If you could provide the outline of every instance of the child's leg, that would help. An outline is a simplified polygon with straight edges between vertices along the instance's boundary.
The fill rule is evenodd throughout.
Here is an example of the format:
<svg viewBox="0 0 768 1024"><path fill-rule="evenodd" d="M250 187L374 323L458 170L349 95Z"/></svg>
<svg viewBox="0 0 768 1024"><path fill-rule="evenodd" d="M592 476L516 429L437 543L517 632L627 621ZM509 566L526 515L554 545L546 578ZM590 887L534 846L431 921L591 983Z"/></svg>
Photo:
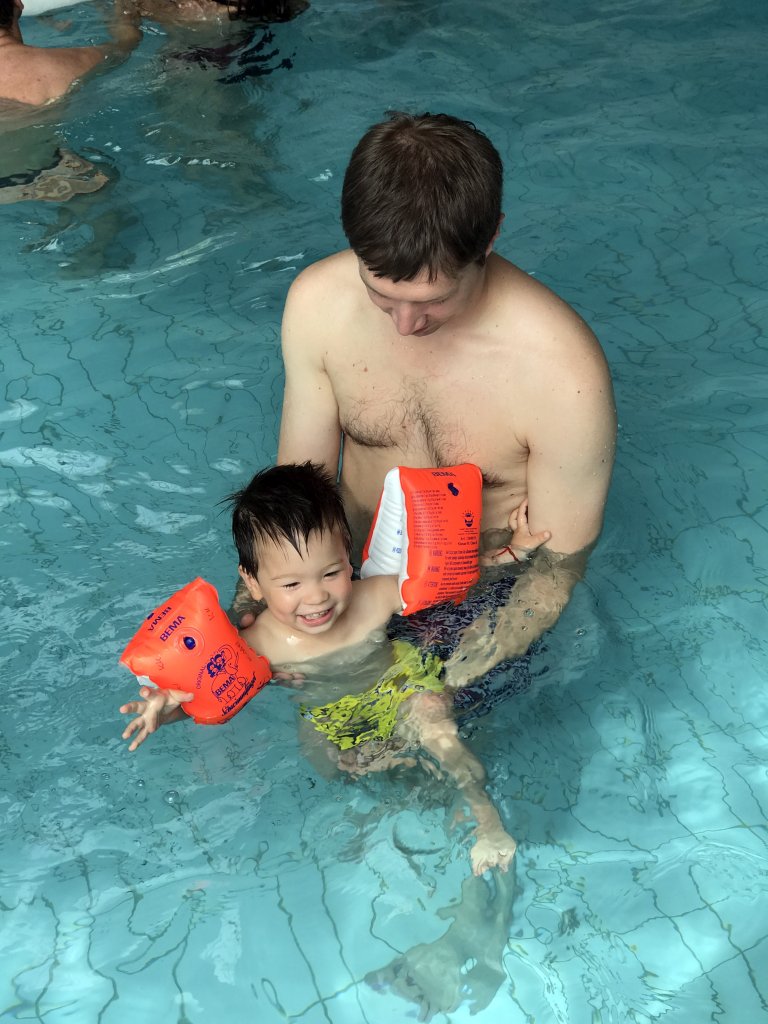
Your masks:
<svg viewBox="0 0 768 1024"><path fill-rule="evenodd" d="M386 771L393 768L402 767L414 767L419 763L417 758L403 753L403 743L395 743L391 740L385 741L368 741L345 751L339 751L336 747L336 764L339 769L352 775L358 777L374 772Z"/></svg>
<svg viewBox="0 0 768 1024"><path fill-rule="evenodd" d="M469 805L477 824L475 831L476 840L470 854L474 874L479 875L489 868L497 867L506 872L516 850L515 840L505 831L500 818L485 789L486 774L482 764L461 741L453 713L452 693L423 692L414 695L407 703L407 717L400 728L437 760L440 768L452 778Z"/></svg>

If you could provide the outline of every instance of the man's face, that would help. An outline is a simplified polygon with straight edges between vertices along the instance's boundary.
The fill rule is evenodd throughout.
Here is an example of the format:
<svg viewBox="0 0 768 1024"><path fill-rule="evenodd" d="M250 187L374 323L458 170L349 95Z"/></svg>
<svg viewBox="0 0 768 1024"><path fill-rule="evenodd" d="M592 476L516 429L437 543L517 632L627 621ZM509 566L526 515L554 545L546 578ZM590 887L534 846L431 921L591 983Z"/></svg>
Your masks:
<svg viewBox="0 0 768 1024"><path fill-rule="evenodd" d="M377 276L359 259L359 272L368 295L374 305L391 318L398 333L402 336L423 337L433 334L449 321L463 314L474 302L484 277L484 269L475 263L463 268L454 278L441 274L431 283L426 270L410 281L395 282L388 278Z"/></svg>

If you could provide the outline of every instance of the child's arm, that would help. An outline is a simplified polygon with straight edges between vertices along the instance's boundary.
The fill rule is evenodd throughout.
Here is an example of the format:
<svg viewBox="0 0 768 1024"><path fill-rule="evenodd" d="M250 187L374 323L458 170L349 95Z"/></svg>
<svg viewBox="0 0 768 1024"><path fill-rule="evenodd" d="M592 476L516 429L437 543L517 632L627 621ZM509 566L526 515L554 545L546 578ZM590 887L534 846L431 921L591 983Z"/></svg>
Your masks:
<svg viewBox="0 0 768 1024"><path fill-rule="evenodd" d="M127 740L133 737L128 749L134 752L159 726L186 719L192 721L183 711L180 704L193 699L194 695L188 692L162 689L156 687L142 686L140 692L141 700L128 702L120 707L119 711L124 714L133 714L137 716L130 721L122 734L122 738Z"/></svg>
<svg viewBox="0 0 768 1024"><path fill-rule="evenodd" d="M482 565L499 564L527 561L533 553L537 549L551 538L551 533L548 529L535 534L530 533L528 518L528 502L526 498L509 516L509 528L513 532L508 545L494 552L481 556L480 561Z"/></svg>
<svg viewBox="0 0 768 1024"><path fill-rule="evenodd" d="M369 621L372 629L386 623L393 614L402 612L403 602L400 591L400 584L397 575L386 575L372 576L354 583L358 593L362 595L365 602L365 614Z"/></svg>
<svg viewBox="0 0 768 1024"><path fill-rule="evenodd" d="M516 841L505 831L498 812L485 791L486 774L482 764L460 740L453 712L452 695L450 691L441 694L426 692L415 694L408 702L408 716L403 726L413 731L419 744L436 759L440 768L453 779L462 795L466 800L477 823L475 831L476 840L470 852L473 874L478 875L491 868L497 867L506 872L516 851Z"/></svg>
<svg viewBox="0 0 768 1024"><path fill-rule="evenodd" d="M337 634L340 641L339 646L345 646L365 639L376 630L381 629L389 621L393 614L402 612L403 604L400 594L398 577L391 575L377 575L352 582L352 599L345 614L345 628Z"/></svg>

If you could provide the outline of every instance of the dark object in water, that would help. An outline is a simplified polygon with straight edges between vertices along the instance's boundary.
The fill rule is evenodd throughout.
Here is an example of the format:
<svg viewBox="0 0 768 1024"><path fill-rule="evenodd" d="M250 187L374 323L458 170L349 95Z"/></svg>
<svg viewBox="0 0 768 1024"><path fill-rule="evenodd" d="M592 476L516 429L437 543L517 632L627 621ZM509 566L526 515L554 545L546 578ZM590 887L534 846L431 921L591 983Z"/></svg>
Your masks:
<svg viewBox="0 0 768 1024"><path fill-rule="evenodd" d="M289 69L293 67L293 61L288 57L280 59L279 51L276 47L268 49L274 41L274 34L267 29L249 31L245 37L241 36L238 40L219 47L196 47L187 51L175 52L172 57L190 63L195 63L203 67L214 67L231 72L217 80L225 84L232 84L249 78L265 76L279 69Z"/></svg>
<svg viewBox="0 0 768 1024"><path fill-rule="evenodd" d="M256 21L264 24L289 21L305 11L309 5L308 0L217 0L215 1L229 8L231 20L241 20Z"/></svg>

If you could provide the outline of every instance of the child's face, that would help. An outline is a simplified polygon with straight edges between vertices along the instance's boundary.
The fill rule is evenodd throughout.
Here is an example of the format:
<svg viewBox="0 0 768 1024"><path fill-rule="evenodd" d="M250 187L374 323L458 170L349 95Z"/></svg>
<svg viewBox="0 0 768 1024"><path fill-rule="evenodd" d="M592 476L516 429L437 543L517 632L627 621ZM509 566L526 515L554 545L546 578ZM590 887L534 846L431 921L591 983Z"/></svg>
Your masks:
<svg viewBox="0 0 768 1024"><path fill-rule="evenodd" d="M256 579L247 576L246 581L253 596L265 602L271 614L281 623L302 633L314 635L329 632L348 607L352 590L351 576L352 570L341 535L326 531L321 534L317 532L310 533L307 547L300 555L289 542L269 543L259 547L258 556L259 569Z"/></svg>

